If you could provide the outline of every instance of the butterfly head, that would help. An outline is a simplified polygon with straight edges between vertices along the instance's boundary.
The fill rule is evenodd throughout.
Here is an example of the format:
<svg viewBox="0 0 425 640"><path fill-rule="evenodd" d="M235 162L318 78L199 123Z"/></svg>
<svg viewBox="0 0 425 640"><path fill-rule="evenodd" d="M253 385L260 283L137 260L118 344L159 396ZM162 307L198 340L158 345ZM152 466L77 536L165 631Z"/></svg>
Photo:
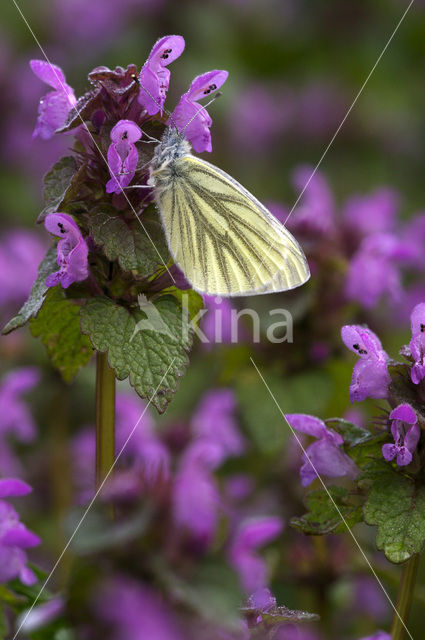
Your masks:
<svg viewBox="0 0 425 640"><path fill-rule="evenodd" d="M154 171L164 167L181 157L191 153L191 145L186 139L183 133L179 132L177 128L172 126L167 127L160 142L155 149L152 164L152 170Z"/></svg>

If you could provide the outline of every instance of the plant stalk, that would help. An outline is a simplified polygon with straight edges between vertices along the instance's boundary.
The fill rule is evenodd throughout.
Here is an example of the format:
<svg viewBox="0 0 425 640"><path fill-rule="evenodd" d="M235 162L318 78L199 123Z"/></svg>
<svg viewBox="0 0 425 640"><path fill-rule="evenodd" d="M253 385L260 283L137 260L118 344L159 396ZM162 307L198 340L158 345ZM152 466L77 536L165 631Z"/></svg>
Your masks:
<svg viewBox="0 0 425 640"><path fill-rule="evenodd" d="M396 608L397 612L394 613L391 629L391 636L392 640L403 640L405 637L408 619L413 598L419 560L419 555L415 554L403 566L402 573L399 585Z"/></svg>
<svg viewBox="0 0 425 640"><path fill-rule="evenodd" d="M109 366L107 360L107 354L103 353L97 352L96 359L96 469L96 488L98 489L103 481L110 471L114 463L115 455L115 375L113 371Z"/></svg>

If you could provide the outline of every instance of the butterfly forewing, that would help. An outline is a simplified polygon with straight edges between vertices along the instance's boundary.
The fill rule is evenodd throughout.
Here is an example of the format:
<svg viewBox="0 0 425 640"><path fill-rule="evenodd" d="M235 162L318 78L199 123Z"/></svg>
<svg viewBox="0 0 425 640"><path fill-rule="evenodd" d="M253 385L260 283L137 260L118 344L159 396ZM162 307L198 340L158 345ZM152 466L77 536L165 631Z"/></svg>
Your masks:
<svg viewBox="0 0 425 640"><path fill-rule="evenodd" d="M190 155L186 155L172 161L167 182L157 193L157 202L171 252L174 258L194 288L203 293L226 296L249 295L288 290L303 284L309 277L309 269L304 255L296 240L292 236L261 203L229 175L205 161Z"/></svg>

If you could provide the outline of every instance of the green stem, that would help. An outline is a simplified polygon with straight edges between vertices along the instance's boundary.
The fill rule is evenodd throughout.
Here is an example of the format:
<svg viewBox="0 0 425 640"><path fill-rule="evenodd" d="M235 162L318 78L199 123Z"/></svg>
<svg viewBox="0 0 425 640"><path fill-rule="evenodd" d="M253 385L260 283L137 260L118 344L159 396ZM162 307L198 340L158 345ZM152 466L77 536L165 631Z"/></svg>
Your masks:
<svg viewBox="0 0 425 640"><path fill-rule="evenodd" d="M97 352L96 387L96 486L99 487L109 472L113 465L115 457L115 376L113 370L109 367L106 354Z"/></svg>
<svg viewBox="0 0 425 640"><path fill-rule="evenodd" d="M403 566L401 578L398 591L396 609L398 610L394 614L391 629L391 636L392 640L403 640L405 637L406 629L413 597L419 561L419 556L418 554L411 557Z"/></svg>

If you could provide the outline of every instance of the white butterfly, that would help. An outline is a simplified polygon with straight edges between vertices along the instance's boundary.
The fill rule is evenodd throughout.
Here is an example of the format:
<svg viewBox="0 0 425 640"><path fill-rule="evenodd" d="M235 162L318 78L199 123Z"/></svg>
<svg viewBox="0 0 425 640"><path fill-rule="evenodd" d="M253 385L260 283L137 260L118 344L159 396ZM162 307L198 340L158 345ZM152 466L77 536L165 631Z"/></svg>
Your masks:
<svg viewBox="0 0 425 640"><path fill-rule="evenodd" d="M203 294L226 296L252 295L290 290L305 283L311 275L304 253L296 240L282 224L250 193L228 174L211 164L191 154L191 146L184 136L173 127L169 127L155 150L151 164L149 185L153 187L156 203L160 214L169 248L174 259L194 289Z"/></svg>

